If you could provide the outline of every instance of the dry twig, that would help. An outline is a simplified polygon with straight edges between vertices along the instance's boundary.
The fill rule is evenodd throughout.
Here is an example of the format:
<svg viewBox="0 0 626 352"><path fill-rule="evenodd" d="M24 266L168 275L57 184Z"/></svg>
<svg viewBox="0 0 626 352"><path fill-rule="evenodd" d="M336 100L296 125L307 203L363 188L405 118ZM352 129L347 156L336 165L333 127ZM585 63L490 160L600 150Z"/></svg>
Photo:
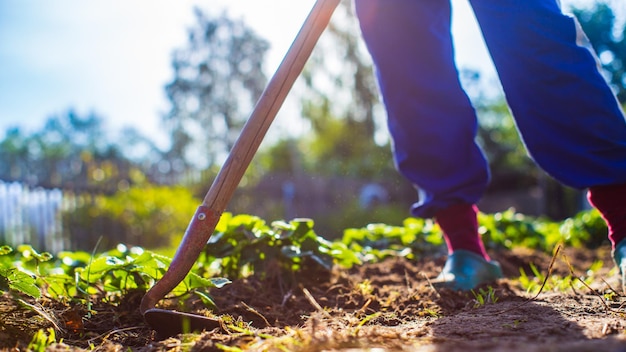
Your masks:
<svg viewBox="0 0 626 352"><path fill-rule="evenodd" d="M548 280L551 276L556 259L561 250L562 246L560 243L556 248L550 262L547 273L538 292L533 297L529 298L515 307L494 313L494 315L499 315L508 312L516 310L529 303L536 300L537 298L542 292L546 285Z"/></svg>
<svg viewBox="0 0 626 352"><path fill-rule="evenodd" d="M323 314L325 317L329 318L331 317L329 313L323 309L311 294L306 288L303 287L301 288L305 296L310 303L314 306L316 310Z"/></svg>
<svg viewBox="0 0 626 352"><path fill-rule="evenodd" d="M272 326L264 316L259 312L255 309L246 304L245 302L241 301L241 303L246 309L248 311L256 315L262 319L265 323L267 327L271 327Z"/></svg>

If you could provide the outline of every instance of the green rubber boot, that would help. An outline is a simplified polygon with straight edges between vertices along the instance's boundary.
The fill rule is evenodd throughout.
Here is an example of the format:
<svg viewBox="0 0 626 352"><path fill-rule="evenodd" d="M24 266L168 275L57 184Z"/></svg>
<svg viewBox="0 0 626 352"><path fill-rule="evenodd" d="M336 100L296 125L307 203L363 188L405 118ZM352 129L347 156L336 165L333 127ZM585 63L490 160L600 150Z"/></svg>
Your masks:
<svg viewBox="0 0 626 352"><path fill-rule="evenodd" d="M626 240L622 240L617 244L613 253L613 257L617 266L618 266L620 271L622 288L623 292L626 292Z"/></svg>
<svg viewBox="0 0 626 352"><path fill-rule="evenodd" d="M459 291L469 291L484 283L492 282L503 277L502 271L499 263L493 260L488 261L478 254L465 250L457 250L448 257L441 274L433 281L435 287L447 288ZM626 257L626 245L623 251Z"/></svg>

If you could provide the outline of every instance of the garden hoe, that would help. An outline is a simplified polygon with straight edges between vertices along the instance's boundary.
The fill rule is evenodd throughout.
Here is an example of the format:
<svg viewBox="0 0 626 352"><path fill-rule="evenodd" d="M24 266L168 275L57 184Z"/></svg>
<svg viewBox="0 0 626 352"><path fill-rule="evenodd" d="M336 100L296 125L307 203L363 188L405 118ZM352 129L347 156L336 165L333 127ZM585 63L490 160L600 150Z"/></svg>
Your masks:
<svg viewBox="0 0 626 352"><path fill-rule="evenodd" d="M317 0L284 58L262 94L221 169L201 204L197 209L187 228L170 266L162 278L145 294L140 305L140 310L148 324L162 337L172 336L182 332L214 329L220 327L219 320L198 315L155 308L156 304L185 278L212 234L221 216L282 104L295 81L301 73L303 68L319 38L329 23L330 19L340 0Z"/></svg>

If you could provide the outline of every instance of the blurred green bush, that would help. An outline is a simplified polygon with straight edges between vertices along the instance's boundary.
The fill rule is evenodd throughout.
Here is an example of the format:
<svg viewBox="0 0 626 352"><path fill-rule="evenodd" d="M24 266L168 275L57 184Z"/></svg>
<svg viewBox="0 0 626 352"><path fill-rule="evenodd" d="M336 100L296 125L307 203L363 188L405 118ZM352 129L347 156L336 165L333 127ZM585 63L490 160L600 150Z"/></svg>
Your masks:
<svg viewBox="0 0 626 352"><path fill-rule="evenodd" d="M189 222L201 200L195 198L190 191L182 187L171 187L144 184L119 191L112 195L99 195L91 197L88 201L83 201L70 209L63 211L62 215L64 232L69 238L71 248L75 250L85 250L90 251L97 247L102 249L114 247L119 243L154 249L159 248L177 246Z"/></svg>

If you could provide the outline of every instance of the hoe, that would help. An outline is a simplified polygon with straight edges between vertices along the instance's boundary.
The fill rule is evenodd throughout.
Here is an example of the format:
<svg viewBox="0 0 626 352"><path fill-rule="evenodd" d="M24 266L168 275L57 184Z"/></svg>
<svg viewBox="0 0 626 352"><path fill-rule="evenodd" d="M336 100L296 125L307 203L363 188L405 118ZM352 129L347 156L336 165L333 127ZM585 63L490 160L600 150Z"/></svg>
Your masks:
<svg viewBox="0 0 626 352"><path fill-rule="evenodd" d="M220 326L218 320L198 315L156 308L156 304L185 278L212 234L220 218L276 115L297 78L300 74L319 38L329 23L330 19L340 0L317 0L276 72L270 80L216 178L192 218L170 266L162 278L145 294L140 305L140 310L146 321L160 336L165 337L188 331L213 329Z"/></svg>

